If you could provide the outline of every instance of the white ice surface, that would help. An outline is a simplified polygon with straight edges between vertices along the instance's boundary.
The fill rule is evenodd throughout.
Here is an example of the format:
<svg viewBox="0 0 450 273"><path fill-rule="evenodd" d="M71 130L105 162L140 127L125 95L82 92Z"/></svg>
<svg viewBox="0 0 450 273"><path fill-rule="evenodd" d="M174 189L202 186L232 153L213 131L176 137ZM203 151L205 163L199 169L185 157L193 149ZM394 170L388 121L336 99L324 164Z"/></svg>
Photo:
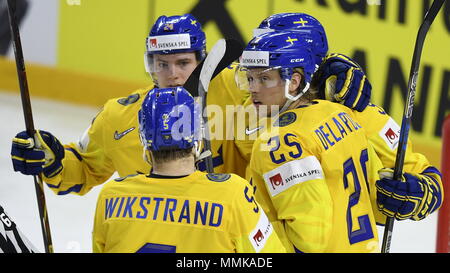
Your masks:
<svg viewBox="0 0 450 273"><path fill-rule="evenodd" d="M17 132L24 130L24 121L19 94L0 92L0 203L23 232L40 251L44 251L35 193L32 177L22 175L13 171L10 156L11 140ZM45 193L52 237L55 252L92 252L91 236L96 199L102 186L98 186L83 196L71 195L57 196L45 186ZM56 136L64 143L76 141L88 126L99 109L88 107L35 98L31 97L35 128L52 132ZM391 248L391 252L435 252L437 213L420 222L409 221L395 222ZM383 228L378 228L380 241L383 233Z"/></svg>

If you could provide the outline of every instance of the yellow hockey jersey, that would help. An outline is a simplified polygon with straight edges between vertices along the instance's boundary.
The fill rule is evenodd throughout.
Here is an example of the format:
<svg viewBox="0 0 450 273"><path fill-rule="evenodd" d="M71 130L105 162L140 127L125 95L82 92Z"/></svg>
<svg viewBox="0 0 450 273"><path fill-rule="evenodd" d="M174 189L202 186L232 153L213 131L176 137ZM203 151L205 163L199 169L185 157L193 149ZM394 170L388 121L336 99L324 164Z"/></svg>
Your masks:
<svg viewBox="0 0 450 273"><path fill-rule="evenodd" d="M60 195L71 193L83 195L95 186L104 183L116 172L121 176L137 173L149 173L151 167L143 160L143 148L140 142L137 114L147 93L153 86L137 90L127 97L110 99L104 106L93 121L78 143L71 143L65 146L65 156L62 162L64 168L62 172L53 178L44 178L44 180L53 191ZM210 129L216 137L211 140L211 145L214 167L214 171L218 173L234 173L245 177L245 168L248 162L241 155L235 145L232 138L225 140L225 135L233 124L227 121L227 115L217 122L218 127L222 126L223 130L217 131L214 125ZM227 105L234 105L241 104L247 93L237 88L234 82L234 72L235 66L229 66L211 81L207 97L207 103L210 110L219 109L225 113ZM200 161L197 167L201 170L206 170L206 165ZM216 117L213 113L211 117Z"/></svg>
<svg viewBox="0 0 450 273"><path fill-rule="evenodd" d="M181 177L171 177L155 175L133 175L111 181L104 186L98 198L94 224L93 239L93 252L138 252L142 253L163 252L251 252L286 252L284 248L267 217L254 198L253 189L247 181L235 175L225 174L208 174L198 171L187 176Z"/></svg>
<svg viewBox="0 0 450 273"><path fill-rule="evenodd" d="M250 165L252 176L252 181L255 185L257 199L262 205L287 248L303 252L375 252L379 251L377 230L367 184L367 169L371 167L369 153L373 152L367 141L366 134L350 109L339 104L318 100L311 105L284 112L272 127L258 137L253 146Z"/></svg>
<svg viewBox="0 0 450 273"><path fill-rule="evenodd" d="M377 209L376 198L376 191L375 182L379 179L378 170L382 168L394 168L395 164L398 143L400 135L400 126L380 106L370 103L363 112L353 111L355 118L358 122L365 129L366 135L376 155L372 157L371 162L374 166L372 170L368 171L370 194L375 217L378 224L384 225L387 217ZM236 133L237 136L235 142L240 152L249 162L254 141L266 128L267 121L261 121L255 118L247 107L252 106L251 98L248 98L244 105L243 110L235 120L244 120L245 125L235 127L235 132L241 132L240 134ZM431 167L433 167L425 156L419 153L414 152L412 142L408 140L407 148L404 162L403 171L414 174L419 174ZM432 172L427 172L427 174L433 177L442 195L443 191L441 176ZM250 172L248 168L245 178L250 179ZM242 134L244 127L246 132L250 132L250 134Z"/></svg>

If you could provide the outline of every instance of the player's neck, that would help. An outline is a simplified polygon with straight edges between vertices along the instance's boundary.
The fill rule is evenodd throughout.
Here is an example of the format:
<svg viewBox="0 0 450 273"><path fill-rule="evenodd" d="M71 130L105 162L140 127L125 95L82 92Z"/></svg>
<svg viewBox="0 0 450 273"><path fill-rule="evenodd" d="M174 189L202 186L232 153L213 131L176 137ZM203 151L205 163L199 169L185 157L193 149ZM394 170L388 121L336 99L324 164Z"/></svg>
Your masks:
<svg viewBox="0 0 450 273"><path fill-rule="evenodd" d="M287 109L288 110L294 109L301 105L303 105L307 104L306 102L300 99L297 100L291 103Z"/></svg>
<svg viewBox="0 0 450 273"><path fill-rule="evenodd" d="M187 157L169 161L168 162L160 163L154 162L153 166L152 167L152 173L160 175L175 176L180 176L189 175L194 172L196 171L195 166L195 160L193 156L189 157Z"/></svg>
<svg viewBox="0 0 450 273"><path fill-rule="evenodd" d="M306 105L310 105L312 104L312 100L307 98L301 97L299 99L291 103L287 109L288 110L290 110L298 108L299 106Z"/></svg>

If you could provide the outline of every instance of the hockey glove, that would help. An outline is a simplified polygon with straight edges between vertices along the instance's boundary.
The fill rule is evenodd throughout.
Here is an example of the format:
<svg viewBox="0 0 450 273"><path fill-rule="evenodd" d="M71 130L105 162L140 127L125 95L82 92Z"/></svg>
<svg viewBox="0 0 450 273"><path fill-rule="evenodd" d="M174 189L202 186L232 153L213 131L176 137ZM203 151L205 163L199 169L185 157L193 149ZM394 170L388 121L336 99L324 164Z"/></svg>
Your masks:
<svg viewBox="0 0 450 273"><path fill-rule="evenodd" d="M379 174L381 179L376 182L377 194L377 201L378 209L384 214L388 216L393 217L398 220L411 219L417 221L423 219L441 206L442 200L442 193L439 184L430 174L440 174L437 169L431 167L426 169L423 173L416 175L404 173L401 181L393 180L393 170L387 168L379 170Z"/></svg>
<svg viewBox="0 0 450 273"><path fill-rule="evenodd" d="M64 148L56 137L55 137L49 132L37 130L34 139L28 135L26 131L20 132L14 139L13 137L11 154L14 171L20 172L26 175L36 175L43 172L46 177L51 178L58 174L63 169L61 161L64 157Z"/></svg>
<svg viewBox="0 0 450 273"><path fill-rule="evenodd" d="M370 100L372 87L363 70L359 65L347 56L340 54L331 54L327 55L319 68L317 75L318 75L319 89L322 99L339 102L352 109L362 112L367 106Z"/></svg>

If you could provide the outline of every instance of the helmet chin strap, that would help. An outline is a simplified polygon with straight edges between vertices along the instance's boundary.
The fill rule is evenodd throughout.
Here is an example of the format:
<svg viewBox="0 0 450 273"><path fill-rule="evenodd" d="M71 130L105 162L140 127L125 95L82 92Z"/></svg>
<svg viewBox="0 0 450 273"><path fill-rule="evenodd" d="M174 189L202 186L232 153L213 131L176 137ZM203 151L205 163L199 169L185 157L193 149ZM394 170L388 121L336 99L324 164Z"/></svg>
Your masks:
<svg viewBox="0 0 450 273"><path fill-rule="evenodd" d="M282 113L286 111L293 102L297 100L309 89L310 83L306 83L304 89L295 96L293 96L290 94L289 93L289 86L291 81L288 78L285 83L285 86L284 90L285 96L287 99L286 103L284 105L281 109L279 113Z"/></svg>

